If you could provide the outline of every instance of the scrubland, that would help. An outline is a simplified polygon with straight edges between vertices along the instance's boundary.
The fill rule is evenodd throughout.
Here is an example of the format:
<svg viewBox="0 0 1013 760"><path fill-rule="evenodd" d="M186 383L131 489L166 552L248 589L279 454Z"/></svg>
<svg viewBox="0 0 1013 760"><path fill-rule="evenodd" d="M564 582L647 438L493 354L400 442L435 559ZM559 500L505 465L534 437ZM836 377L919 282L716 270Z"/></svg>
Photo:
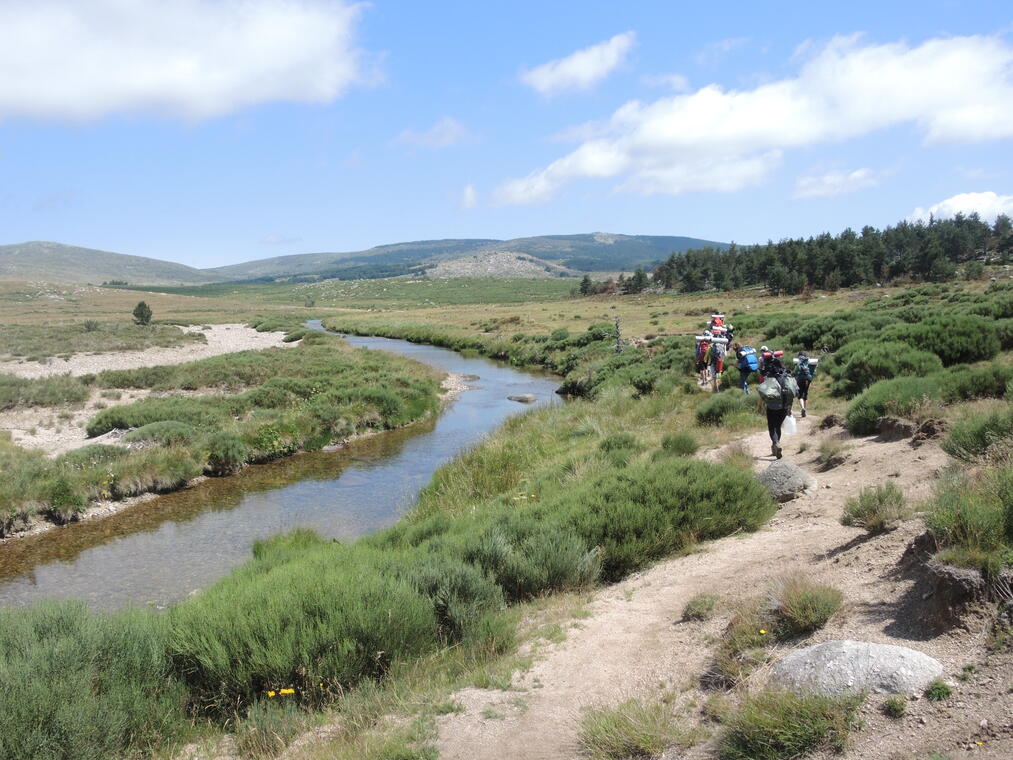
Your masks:
<svg viewBox="0 0 1013 760"><path fill-rule="evenodd" d="M998 286L934 285L841 292L822 298L768 299L758 291L687 296L648 295L383 312L331 314L325 324L337 330L408 338L558 372L572 402L514 417L490 438L440 469L401 523L348 545L299 532L259 543L249 564L162 615L137 611L101 615L69 603L0 611L0 755L18 751L40 758L101 757L147 753L170 757L187 741L212 747L224 732L249 756L273 756L321 721L341 727L322 739L316 757L430 758L435 718L458 710L450 695L461 686L505 685L525 654L553 638L552 610L579 611L588 592L715 538L758 530L777 508L751 473L752 457L705 462L692 456L763 426L756 402L731 389L711 396L692 381L692 337L710 312L724 306L741 342L823 356L812 394L822 414L840 413L854 436L874 432L880 416L943 420L950 425L942 445L961 465L941 477L934 496L919 509L942 559L998 577L1013 561L1013 468L1010 464L1013 290ZM101 387L206 388L230 392L214 405L203 399L153 399L99 413L93 432L126 426L159 445L139 452L188 452L186 440L230 439L201 444L206 468L322 440L339 420L384 426L431 411L435 380L414 376L392 383L391 368L340 350L323 337L302 340L300 365L341 377L331 361L352 361L356 388L388 377L384 398L354 398L303 373L272 380L282 359L239 356L93 378ZM805 699L762 693L732 701L721 712L719 756L784 758L845 746L860 700ZM715 649L732 681L747 675L768 631L792 641L824 626L843 603L838 589L786 576L763 608L745 608ZM651 704L590 714L582 731L589 756L618 757L611 748L649 755L668 745L693 744L695 734ZM907 505L890 492L861 494L842 516L873 534L908 515ZM322 393L329 399L317 409L301 402ZM11 467L31 474L33 462L11 459ZM627 345L617 352L616 315Z"/></svg>

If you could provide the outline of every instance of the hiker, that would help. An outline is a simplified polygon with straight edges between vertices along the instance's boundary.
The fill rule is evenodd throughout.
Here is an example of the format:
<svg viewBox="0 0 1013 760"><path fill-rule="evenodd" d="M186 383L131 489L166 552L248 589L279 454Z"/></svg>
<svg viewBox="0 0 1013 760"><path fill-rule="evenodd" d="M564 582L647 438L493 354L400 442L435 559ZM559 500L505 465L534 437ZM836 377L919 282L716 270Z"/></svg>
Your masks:
<svg viewBox="0 0 1013 760"><path fill-rule="evenodd" d="M769 372L769 368L773 359L778 359L780 365L780 359L783 355L783 350L773 351L764 345L760 350L759 364L760 382L762 383Z"/></svg>
<svg viewBox="0 0 1013 760"><path fill-rule="evenodd" d="M768 375L758 388L758 394L763 398L766 408L768 431L771 441L771 453L779 460L782 456L782 449L780 443L782 425L790 413L793 401L798 392L798 387L793 377L785 369L780 359L772 356L768 363L767 370Z"/></svg>
<svg viewBox="0 0 1013 760"><path fill-rule="evenodd" d="M753 347L747 346L743 346L736 342L733 346L736 359L736 365L740 373L740 386L744 394L749 395L748 383L748 379L751 374L759 370L759 362L756 351Z"/></svg>
<svg viewBox="0 0 1013 760"><path fill-rule="evenodd" d="M696 351L696 368L699 374L698 384L702 385L706 385L708 378L707 374L708 368L708 353L710 345L710 331L705 331L701 336L697 336Z"/></svg>
<svg viewBox="0 0 1013 760"><path fill-rule="evenodd" d="M719 378L723 371L724 367L724 359L727 352L727 340L722 337L715 337L710 346L708 363L710 370L710 376L713 393L718 391Z"/></svg>
<svg viewBox="0 0 1013 760"><path fill-rule="evenodd" d="M798 386L798 392L797 396L800 406L802 419L807 416L806 404L811 383L814 378L818 360L811 360L805 351L801 351L795 359L794 378Z"/></svg>

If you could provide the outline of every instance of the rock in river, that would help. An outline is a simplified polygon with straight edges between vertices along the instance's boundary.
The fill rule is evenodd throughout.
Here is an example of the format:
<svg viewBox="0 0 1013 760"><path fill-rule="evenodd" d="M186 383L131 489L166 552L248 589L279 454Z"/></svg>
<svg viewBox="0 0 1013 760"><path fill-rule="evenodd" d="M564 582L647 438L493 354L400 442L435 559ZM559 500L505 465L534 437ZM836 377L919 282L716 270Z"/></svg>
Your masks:
<svg viewBox="0 0 1013 760"><path fill-rule="evenodd" d="M513 401L521 403L534 403L537 399L534 394L517 394L507 396L507 399Z"/></svg>

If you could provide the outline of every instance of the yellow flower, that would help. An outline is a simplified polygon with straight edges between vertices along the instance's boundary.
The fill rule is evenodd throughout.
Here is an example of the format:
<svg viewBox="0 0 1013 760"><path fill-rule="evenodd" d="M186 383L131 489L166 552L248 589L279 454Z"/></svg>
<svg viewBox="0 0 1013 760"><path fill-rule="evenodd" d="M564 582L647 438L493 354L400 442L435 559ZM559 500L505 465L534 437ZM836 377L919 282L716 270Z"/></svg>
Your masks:
<svg viewBox="0 0 1013 760"><path fill-rule="evenodd" d="M291 688L287 688L285 689L281 689L279 693L282 695L290 695L295 693L295 690Z"/></svg>
<svg viewBox="0 0 1013 760"><path fill-rule="evenodd" d="M762 635L766 635L767 633L768 632L764 629L760 629L759 632Z"/></svg>
<svg viewBox="0 0 1013 760"><path fill-rule="evenodd" d="M268 690L267 693L268 697L272 697L276 696L276 692L272 690Z"/></svg>

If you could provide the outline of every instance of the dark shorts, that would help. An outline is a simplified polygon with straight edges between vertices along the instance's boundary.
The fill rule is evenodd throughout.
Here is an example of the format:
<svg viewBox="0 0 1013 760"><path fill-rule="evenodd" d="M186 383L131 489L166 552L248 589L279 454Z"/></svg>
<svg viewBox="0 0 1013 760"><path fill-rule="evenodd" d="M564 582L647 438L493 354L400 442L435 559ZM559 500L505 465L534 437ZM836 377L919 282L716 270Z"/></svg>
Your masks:
<svg viewBox="0 0 1013 760"><path fill-rule="evenodd" d="M807 400L808 396L809 389L811 381L797 381L797 383L799 390L797 397L800 400Z"/></svg>
<svg viewBox="0 0 1013 760"><path fill-rule="evenodd" d="M708 367L707 363L701 360L697 360L697 371L700 372L704 371Z"/></svg>

